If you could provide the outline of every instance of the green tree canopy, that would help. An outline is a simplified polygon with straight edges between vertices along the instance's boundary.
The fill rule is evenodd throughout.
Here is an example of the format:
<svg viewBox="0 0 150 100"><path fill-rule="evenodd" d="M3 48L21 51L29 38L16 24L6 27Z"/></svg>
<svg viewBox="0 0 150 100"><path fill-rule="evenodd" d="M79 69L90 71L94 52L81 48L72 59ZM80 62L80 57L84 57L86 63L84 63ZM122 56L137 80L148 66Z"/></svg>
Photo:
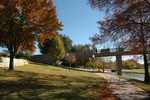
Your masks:
<svg viewBox="0 0 150 100"><path fill-rule="evenodd" d="M82 52L80 53L85 52L91 51L90 46L92 45L88 44L84 44L86 45L78 44L80 45L74 45L72 48L71 52Z"/></svg>
<svg viewBox="0 0 150 100"><path fill-rule="evenodd" d="M66 49L66 52L70 52L72 48L72 42L73 42L70 38L69 36L64 35L60 34L60 36L63 42Z"/></svg>
<svg viewBox="0 0 150 100"><path fill-rule="evenodd" d="M50 47L51 47L54 40L53 38L51 39L45 39L43 43L42 42L42 46L40 42L38 45L38 46L40 50L41 53L43 54L47 54Z"/></svg>
<svg viewBox="0 0 150 100"><path fill-rule="evenodd" d="M54 58L57 59L61 59L65 56L66 52L63 42L62 42L60 37L58 34L52 41L52 43L48 50L48 52L47 52L49 56Z"/></svg>
<svg viewBox="0 0 150 100"><path fill-rule="evenodd" d="M2 53L7 54L7 56L10 56L10 54L9 50L3 49Z"/></svg>
<svg viewBox="0 0 150 100"><path fill-rule="evenodd" d="M20 58L29 60L31 57L32 56L33 56L32 52L28 50L24 50L26 51L20 51L16 54L15 58Z"/></svg>
<svg viewBox="0 0 150 100"><path fill-rule="evenodd" d="M41 44L40 42L38 46L40 48L40 52L43 54L47 54L48 53L48 49L52 46L54 39L45 39L42 45ZM64 35L60 35L60 37L63 43L66 50L66 52L70 52L72 48L72 41L68 36Z"/></svg>
<svg viewBox="0 0 150 100"><path fill-rule="evenodd" d="M74 45L72 48L71 52L80 53L78 54L82 53L86 53L91 52L90 46L92 45L88 44L83 45L79 44L80 45ZM83 66L83 64L85 68L86 66L86 62L90 61L89 60L89 58L85 59L77 59L77 60L74 64L77 66Z"/></svg>

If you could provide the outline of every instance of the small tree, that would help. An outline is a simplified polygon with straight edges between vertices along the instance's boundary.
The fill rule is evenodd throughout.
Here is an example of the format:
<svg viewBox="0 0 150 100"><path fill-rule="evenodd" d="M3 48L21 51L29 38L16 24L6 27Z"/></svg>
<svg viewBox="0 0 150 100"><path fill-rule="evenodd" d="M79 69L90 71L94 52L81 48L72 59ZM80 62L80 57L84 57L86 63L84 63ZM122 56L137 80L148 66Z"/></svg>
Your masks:
<svg viewBox="0 0 150 100"><path fill-rule="evenodd" d="M15 58L20 58L29 60L31 57L32 56L33 56L32 52L31 52L28 50L24 51L20 51L16 54Z"/></svg>
<svg viewBox="0 0 150 100"><path fill-rule="evenodd" d="M92 67L94 72L94 62L90 60L90 62L89 60L86 64L87 67Z"/></svg>
<svg viewBox="0 0 150 100"><path fill-rule="evenodd" d="M9 50L3 49L2 53L7 54L5 55L10 56Z"/></svg>
<svg viewBox="0 0 150 100"><path fill-rule="evenodd" d="M74 45L72 48L71 52L75 52L79 54L83 54L88 53L93 51L90 49L90 46L92 45L87 44L83 45L79 44L80 45ZM88 62L90 58L87 58L83 59L76 59L78 60L74 63L79 66L84 66L85 69L86 65L86 62Z"/></svg>
<svg viewBox="0 0 150 100"><path fill-rule="evenodd" d="M60 60L60 59L64 58L64 57L66 53L66 52L63 42L61 40L60 36L56 36L53 41L51 45L48 50L48 55L51 57L55 58L56 60ZM56 63L55 64L56 66Z"/></svg>
<svg viewBox="0 0 150 100"><path fill-rule="evenodd" d="M105 68L109 68L110 64L109 66L109 62L111 58L112 57L103 57L101 58L103 71L104 73L105 69ZM112 64L111 66L113 66Z"/></svg>
<svg viewBox="0 0 150 100"><path fill-rule="evenodd" d="M70 63L69 68L70 66L69 71L71 71L71 64L75 62L77 60L75 56L76 55L71 54L67 54L65 57L65 61L66 60Z"/></svg>
<svg viewBox="0 0 150 100"><path fill-rule="evenodd" d="M93 63L94 63L94 68L97 68L99 72L101 68L100 67L101 65L99 57L98 59L95 59Z"/></svg>
<svg viewBox="0 0 150 100"><path fill-rule="evenodd" d="M115 69L116 67L116 63L110 60L111 61L107 62L107 68L111 69Z"/></svg>
<svg viewBox="0 0 150 100"><path fill-rule="evenodd" d="M99 58L93 58L91 59L87 62L86 63L87 68L88 67L92 67L93 71L94 71L95 68L98 68L99 69L101 64L99 60Z"/></svg>
<svg viewBox="0 0 150 100"><path fill-rule="evenodd" d="M105 70L106 63L104 59L105 58L101 58L100 60L101 66L100 64L102 71L103 69L103 74Z"/></svg>

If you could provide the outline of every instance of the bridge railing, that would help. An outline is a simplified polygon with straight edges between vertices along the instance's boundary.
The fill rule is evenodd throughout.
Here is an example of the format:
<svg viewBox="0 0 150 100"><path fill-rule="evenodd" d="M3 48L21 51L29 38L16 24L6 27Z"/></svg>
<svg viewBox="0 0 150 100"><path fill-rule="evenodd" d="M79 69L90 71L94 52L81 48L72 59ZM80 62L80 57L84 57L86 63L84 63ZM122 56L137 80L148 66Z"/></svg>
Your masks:
<svg viewBox="0 0 150 100"><path fill-rule="evenodd" d="M105 53L118 52L124 52L124 48L108 48L106 49L101 49L97 50L100 51L97 53L103 53L101 54Z"/></svg>
<svg viewBox="0 0 150 100"><path fill-rule="evenodd" d="M86 55L86 54L109 54L109 53L117 53L117 52L124 53L127 55L127 53L130 53L128 54L129 55L129 54L134 54L134 52L133 51L131 52L131 49L124 49L124 48L107 48L107 49L98 49L97 51L81 51L81 52L71 52L71 54L74 54L74 55ZM135 55L137 51L135 51ZM137 52L140 53L140 51ZM150 51L147 52L150 53ZM142 51L141 51L142 52Z"/></svg>
<svg viewBox="0 0 150 100"><path fill-rule="evenodd" d="M109 48L107 49L98 49L95 51L85 51L75 52L71 52L71 54L79 55L80 54L90 54L103 53L107 53L116 52L120 49L123 49L120 51L124 51L124 49L122 48L117 49L119 48Z"/></svg>

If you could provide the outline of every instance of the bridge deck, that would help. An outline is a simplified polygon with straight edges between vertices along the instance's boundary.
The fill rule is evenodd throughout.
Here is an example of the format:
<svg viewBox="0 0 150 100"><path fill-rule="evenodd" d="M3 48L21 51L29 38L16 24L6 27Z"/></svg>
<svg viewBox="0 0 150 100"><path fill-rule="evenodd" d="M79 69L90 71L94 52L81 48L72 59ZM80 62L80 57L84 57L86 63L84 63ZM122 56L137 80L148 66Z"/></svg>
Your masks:
<svg viewBox="0 0 150 100"><path fill-rule="evenodd" d="M91 53L93 52L89 53L79 53L75 54L78 59L88 58L92 58L93 55L95 55L95 57L103 57L112 56L125 55L139 55L144 53L142 52L134 52L128 51L125 51L121 52L110 52L96 53Z"/></svg>

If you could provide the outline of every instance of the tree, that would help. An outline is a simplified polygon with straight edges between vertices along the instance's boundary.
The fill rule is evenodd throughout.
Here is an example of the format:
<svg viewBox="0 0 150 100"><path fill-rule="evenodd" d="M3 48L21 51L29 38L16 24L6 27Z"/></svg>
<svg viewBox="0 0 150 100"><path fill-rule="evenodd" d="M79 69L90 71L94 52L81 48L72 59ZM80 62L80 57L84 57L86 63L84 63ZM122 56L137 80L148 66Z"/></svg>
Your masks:
<svg viewBox="0 0 150 100"><path fill-rule="evenodd" d="M102 69L104 73L104 68L106 64L103 60L103 58L92 58L91 60L91 57L87 63L86 61L86 66L88 67L92 67L94 72L95 67L96 68L97 68L99 72L100 70L101 69Z"/></svg>
<svg viewBox="0 0 150 100"><path fill-rule="evenodd" d="M8 50L4 49L3 49L2 53L7 54L5 55L10 56L10 54Z"/></svg>
<svg viewBox="0 0 150 100"><path fill-rule="evenodd" d="M69 72L71 69L71 64L75 62L77 60L74 54L66 54L65 58L64 59L68 61L70 63L69 67L70 66Z"/></svg>
<svg viewBox="0 0 150 100"><path fill-rule="evenodd" d="M90 44L86 44L84 45L80 44L78 45L74 45L72 48L71 52L84 53L91 52L90 46L92 46Z"/></svg>
<svg viewBox="0 0 150 100"><path fill-rule="evenodd" d="M72 42L73 42L70 38L69 36L64 35L60 34L61 39L63 42L66 49L66 52L69 53L71 51L72 47Z"/></svg>
<svg viewBox="0 0 150 100"><path fill-rule="evenodd" d="M61 39L59 35L55 37L51 45L48 49L48 54L49 56L54 58L58 60L62 59L64 57L66 53L66 52L63 42L62 43Z"/></svg>
<svg viewBox="0 0 150 100"><path fill-rule="evenodd" d="M41 43L43 42L45 38L50 38L54 37L57 33L57 30L61 30L62 23L58 22L58 19L56 13L56 8L53 3L53 0L1 0L0 3L0 45L3 47L5 47L9 50L10 54L10 63L9 70L14 70L14 64L13 66L14 58L18 50L29 50L32 52L34 52L36 48L34 45L35 41L37 41Z"/></svg>
<svg viewBox="0 0 150 100"><path fill-rule="evenodd" d="M101 68L102 70L103 68L103 73L104 71L103 67L102 69L104 62L103 63L102 58L94 58L93 62L94 60L93 64L94 62L94 68L96 68L98 69L99 72Z"/></svg>
<svg viewBox="0 0 150 100"><path fill-rule="evenodd" d="M89 0L90 3L93 8L96 7L98 7L101 11L105 11L107 14L107 15L104 21L100 21L98 22L100 25L100 33L102 34L97 34L91 38L93 42L97 44L102 43L104 43L108 41L113 41L119 46L125 47L126 48L131 49L132 53L134 52L135 53L142 50L144 58L145 74L145 82L150 82L149 72L148 70L147 57L146 55L149 49L149 45L148 41L150 41L150 20L149 16L150 12L150 2L147 0L104 0L106 1L100 0Z"/></svg>
<svg viewBox="0 0 150 100"><path fill-rule="evenodd" d="M42 45L39 43L38 46L40 48L40 52L43 54L47 54L48 52L49 46L50 48L52 44L54 39L45 39ZM68 36L64 35L61 35L60 33L60 37L63 43L67 53L71 51L72 47L72 41Z"/></svg>
<svg viewBox="0 0 150 100"><path fill-rule="evenodd" d="M92 67L94 72L95 65L94 67L94 62L92 60L88 60L90 61L86 62L86 66L88 67Z"/></svg>
<svg viewBox="0 0 150 100"><path fill-rule="evenodd" d="M51 47L54 40L54 38L50 39L45 39L43 43L41 44L40 42L38 45L39 48L41 53L44 54L48 54L48 51L50 47Z"/></svg>
<svg viewBox="0 0 150 100"><path fill-rule="evenodd" d="M78 45L74 45L72 48L71 52L73 52L79 54L86 54L90 52L91 54L92 50L90 48L91 45L89 44L82 45L80 44ZM89 58L84 58L86 59L77 59L77 61L75 62L77 66L83 66L83 64L85 69L86 65L86 62L90 61L89 60Z"/></svg>
<svg viewBox="0 0 150 100"><path fill-rule="evenodd" d="M15 58L20 58L29 60L31 57L32 56L33 56L32 52L31 52L28 50L24 51L20 51L16 54Z"/></svg>
<svg viewBox="0 0 150 100"><path fill-rule="evenodd" d="M109 67L106 68L112 69L116 69L116 63L110 60L110 61L107 62L107 66Z"/></svg>
<svg viewBox="0 0 150 100"><path fill-rule="evenodd" d="M150 54L148 54L148 65L150 65Z"/></svg>
<svg viewBox="0 0 150 100"><path fill-rule="evenodd" d="M141 64L137 63L139 62L134 59L129 59L124 61L123 62L123 68L130 69L134 69L136 67L141 67Z"/></svg>

